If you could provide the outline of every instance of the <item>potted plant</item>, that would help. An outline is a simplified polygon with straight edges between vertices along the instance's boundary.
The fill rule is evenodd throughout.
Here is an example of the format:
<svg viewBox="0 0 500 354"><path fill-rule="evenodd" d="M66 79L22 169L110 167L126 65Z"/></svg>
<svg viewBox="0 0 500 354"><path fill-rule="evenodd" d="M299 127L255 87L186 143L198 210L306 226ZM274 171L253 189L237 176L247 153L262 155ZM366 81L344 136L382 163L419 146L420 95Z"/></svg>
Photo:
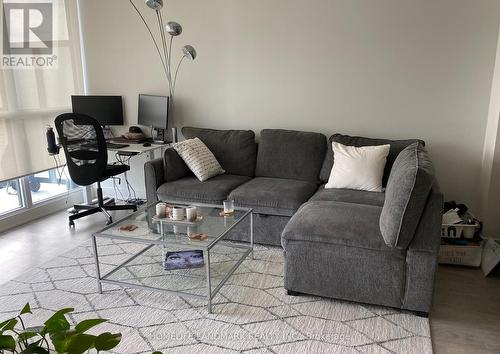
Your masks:
<svg viewBox="0 0 500 354"><path fill-rule="evenodd" d="M26 328L22 316L33 313L28 302L16 317L7 320L0 323L0 353L34 353L41 354L53 352L61 353L78 354L90 351L92 349L98 352L110 350L117 346L121 340L121 333L115 333L105 332L98 335L93 335L85 333L90 329L106 321L105 319L90 319L84 320L72 327L66 318L66 314L73 312L74 308L65 308L56 312L40 326Z"/></svg>

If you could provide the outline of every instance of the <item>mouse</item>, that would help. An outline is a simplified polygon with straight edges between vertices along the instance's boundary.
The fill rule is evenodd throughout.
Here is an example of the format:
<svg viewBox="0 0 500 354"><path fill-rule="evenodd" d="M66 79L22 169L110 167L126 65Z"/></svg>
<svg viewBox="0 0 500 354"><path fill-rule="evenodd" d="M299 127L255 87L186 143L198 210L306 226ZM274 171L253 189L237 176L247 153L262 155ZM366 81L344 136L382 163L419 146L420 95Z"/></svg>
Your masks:
<svg viewBox="0 0 500 354"><path fill-rule="evenodd" d="M143 147L147 147L151 146L151 143L147 142L145 142L144 144L143 142Z"/></svg>

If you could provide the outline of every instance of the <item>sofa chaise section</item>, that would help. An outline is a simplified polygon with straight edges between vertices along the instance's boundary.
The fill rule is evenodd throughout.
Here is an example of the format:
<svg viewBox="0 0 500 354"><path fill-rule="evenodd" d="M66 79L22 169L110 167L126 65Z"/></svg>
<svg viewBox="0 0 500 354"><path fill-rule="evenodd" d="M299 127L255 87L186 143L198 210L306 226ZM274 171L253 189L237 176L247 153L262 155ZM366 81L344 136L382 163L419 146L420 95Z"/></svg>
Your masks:
<svg viewBox="0 0 500 354"><path fill-rule="evenodd" d="M382 208L377 206L327 201L316 201L306 203L289 222L283 233L283 247L286 251L285 274L285 288L297 292L366 303L373 303L394 307L401 307L404 295L405 256L401 250L388 247L384 242L378 226L378 222Z"/></svg>
<svg viewBox="0 0 500 354"><path fill-rule="evenodd" d="M338 195L334 192L320 191L297 211L283 232L282 243L285 253L285 288L291 292L304 293L406 309L425 314L430 311L440 236L440 223L443 199L435 179L431 162L422 144L415 142L403 149L393 161L382 203L363 193L342 192ZM351 201L344 202L340 196Z"/></svg>

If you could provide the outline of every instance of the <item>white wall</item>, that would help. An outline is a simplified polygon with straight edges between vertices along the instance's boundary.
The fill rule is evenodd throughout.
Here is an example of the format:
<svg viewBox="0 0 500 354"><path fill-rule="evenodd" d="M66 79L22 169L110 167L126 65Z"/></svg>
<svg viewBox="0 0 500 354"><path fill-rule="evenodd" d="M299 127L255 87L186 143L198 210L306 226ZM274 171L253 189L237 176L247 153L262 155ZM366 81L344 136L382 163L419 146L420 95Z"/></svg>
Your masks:
<svg viewBox="0 0 500 354"><path fill-rule="evenodd" d="M499 37L497 48L496 61L492 85L484 148L482 169L481 192L481 196L484 224L484 234L491 237L500 238L500 219L499 221L500 209L500 127L499 123L500 117L500 39Z"/></svg>
<svg viewBox="0 0 500 354"><path fill-rule="evenodd" d="M165 18L181 22L185 31L175 47L190 43L198 49L199 57L194 63L186 63L182 70L177 93L177 126L192 125L219 128L285 128L318 131L327 134L337 132L375 137L402 138L417 137L425 139L436 166L439 180L447 198L464 202L480 214L479 182L500 16L500 0L259 0L169 0ZM137 93L166 94L166 84L153 46L143 26L126 0L80 0L90 93L121 94L125 96L128 125L136 124ZM154 18L142 0L135 0L153 26Z"/></svg>

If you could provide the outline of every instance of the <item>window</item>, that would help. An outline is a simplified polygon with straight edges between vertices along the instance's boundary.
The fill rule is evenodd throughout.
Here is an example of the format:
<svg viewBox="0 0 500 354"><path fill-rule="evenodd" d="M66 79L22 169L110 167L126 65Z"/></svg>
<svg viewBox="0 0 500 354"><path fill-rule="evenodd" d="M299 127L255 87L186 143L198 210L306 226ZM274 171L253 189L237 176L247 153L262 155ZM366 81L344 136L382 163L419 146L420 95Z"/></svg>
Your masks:
<svg viewBox="0 0 500 354"><path fill-rule="evenodd" d="M0 215L15 211L22 208L24 206L23 203L21 184L19 179L14 179L4 182L0 182Z"/></svg>
<svg viewBox="0 0 500 354"><path fill-rule="evenodd" d="M80 94L83 89L83 74L81 62L76 0L50 0L53 6L53 35L52 48L57 59L56 65L50 68L42 67L8 68L0 67L0 181L16 178L38 171L44 171L54 166L52 158L47 154L45 133L47 124L53 126L54 119L58 114L70 111L70 98L72 94ZM0 1L0 11L4 2Z"/></svg>
<svg viewBox="0 0 500 354"><path fill-rule="evenodd" d="M42 202L67 193L72 190L73 190L79 187L74 184L69 177L69 174L66 167L58 169L53 169L33 175L27 177L29 181L32 202L35 204Z"/></svg>
<svg viewBox="0 0 500 354"><path fill-rule="evenodd" d="M0 217L4 216L13 212L26 209L39 204L61 196L68 196L71 191L81 191L80 187L72 182L66 167L62 168L55 168L18 179L14 179L0 183Z"/></svg>

